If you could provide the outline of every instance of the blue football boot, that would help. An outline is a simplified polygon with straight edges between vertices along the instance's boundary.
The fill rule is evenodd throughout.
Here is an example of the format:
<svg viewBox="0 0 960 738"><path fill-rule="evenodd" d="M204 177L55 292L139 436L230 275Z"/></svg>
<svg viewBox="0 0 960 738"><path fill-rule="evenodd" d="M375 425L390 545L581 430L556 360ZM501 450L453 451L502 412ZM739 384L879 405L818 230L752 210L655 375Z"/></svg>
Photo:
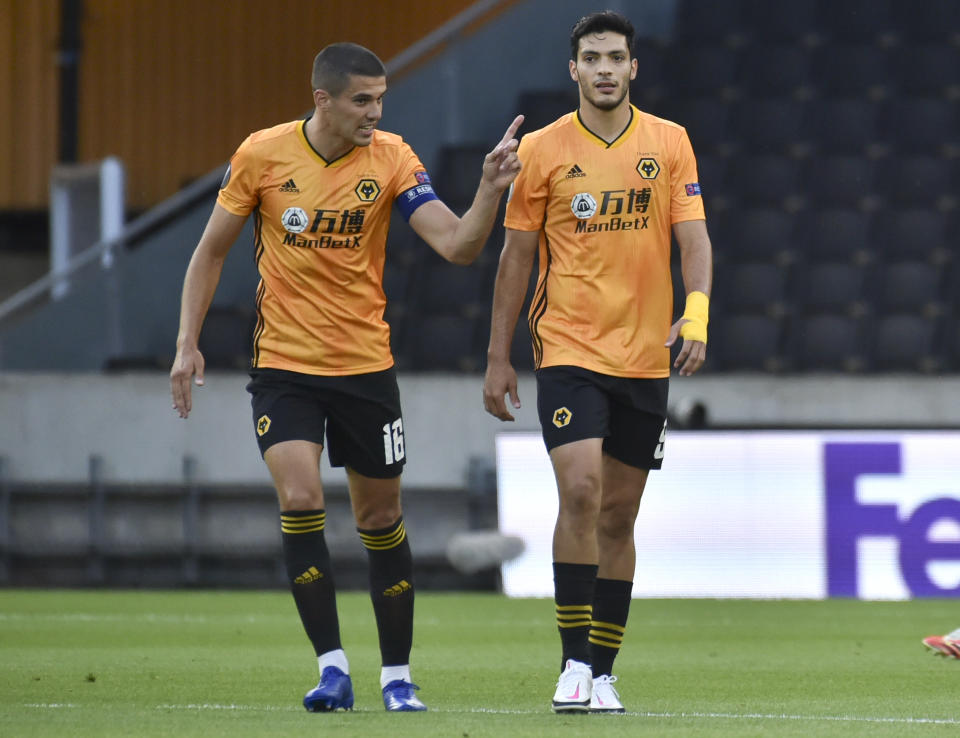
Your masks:
<svg viewBox="0 0 960 738"><path fill-rule="evenodd" d="M310 690L303 699L303 705L309 712L323 712L341 710L352 710L354 702L354 696L350 676L335 666L327 666L322 672L320 680L316 688Z"/></svg>
<svg viewBox="0 0 960 738"><path fill-rule="evenodd" d="M398 678L388 683L382 691L386 711L425 711L428 709L413 692L420 688L412 683Z"/></svg>

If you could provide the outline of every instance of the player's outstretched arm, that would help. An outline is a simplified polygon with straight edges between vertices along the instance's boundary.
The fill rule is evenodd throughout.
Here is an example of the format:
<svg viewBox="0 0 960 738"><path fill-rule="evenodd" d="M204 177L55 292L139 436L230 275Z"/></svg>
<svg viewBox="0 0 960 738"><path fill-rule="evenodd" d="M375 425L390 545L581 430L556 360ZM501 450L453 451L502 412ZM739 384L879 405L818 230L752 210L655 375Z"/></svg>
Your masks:
<svg viewBox="0 0 960 738"><path fill-rule="evenodd" d="M712 282L712 249L704 220L692 220L675 223L673 229L680 250L682 275L687 297L684 315L672 326L665 345L672 346L679 337L683 337L683 344L674 364L682 377L692 375L703 365L706 355L709 298Z"/></svg>
<svg viewBox="0 0 960 738"><path fill-rule="evenodd" d="M442 257L456 264L469 264L475 259L482 249L491 231L501 197L520 171L521 165L517 155L518 142L515 135L523 120L522 115L515 118L500 141L484 159L481 180L471 206L460 218L441 201L433 200L421 205L410 217L409 222L412 228Z"/></svg>
<svg viewBox="0 0 960 738"><path fill-rule="evenodd" d="M513 421L514 417L507 408L504 396L509 395L513 408L520 408L516 373L510 362L510 349L518 317L524 300L539 239L537 231L527 232L507 228L504 248L501 253L495 284L492 312L491 329L483 393L484 406L486 411L503 421Z"/></svg>
<svg viewBox="0 0 960 738"><path fill-rule="evenodd" d="M218 284L224 260L242 230L247 217L231 214L217 203L214 208L201 238L191 258L185 277L181 300L181 311L176 354L170 373L170 378L173 407L181 418L187 418L192 408L191 377L200 386L204 381L204 359L198 348L198 341L202 324Z"/></svg>

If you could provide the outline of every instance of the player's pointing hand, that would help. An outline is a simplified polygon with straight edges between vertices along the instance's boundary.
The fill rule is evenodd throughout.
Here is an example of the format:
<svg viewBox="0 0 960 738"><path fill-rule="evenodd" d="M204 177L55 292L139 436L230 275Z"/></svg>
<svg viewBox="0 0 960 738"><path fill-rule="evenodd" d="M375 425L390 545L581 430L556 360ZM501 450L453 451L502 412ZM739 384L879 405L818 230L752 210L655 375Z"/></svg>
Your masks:
<svg viewBox="0 0 960 738"><path fill-rule="evenodd" d="M524 115L518 115L509 126L501 140L485 158L483 168L483 181L500 191L504 190L511 184L518 174L521 168L521 164L516 154L519 143L515 136L524 119Z"/></svg>

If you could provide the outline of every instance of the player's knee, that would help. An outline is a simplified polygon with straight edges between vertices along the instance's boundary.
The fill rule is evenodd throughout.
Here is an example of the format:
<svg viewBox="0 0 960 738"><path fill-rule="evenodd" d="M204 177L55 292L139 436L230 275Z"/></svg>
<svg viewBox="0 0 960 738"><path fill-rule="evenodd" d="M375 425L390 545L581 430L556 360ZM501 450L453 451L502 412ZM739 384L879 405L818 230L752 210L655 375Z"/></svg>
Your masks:
<svg viewBox="0 0 960 738"><path fill-rule="evenodd" d="M402 515L401 505L397 502L381 503L377 505L368 505L355 508L355 517L357 527L362 530L380 530L393 526Z"/></svg>
<svg viewBox="0 0 960 738"><path fill-rule="evenodd" d="M294 486L289 486L277 490L282 510L287 511L298 511L322 509L324 506L322 491L306 487Z"/></svg>
<svg viewBox="0 0 960 738"><path fill-rule="evenodd" d="M599 512L600 496L600 488L599 479L592 476L586 475L564 484L561 493L560 508L562 514L579 519L595 520Z"/></svg>
<svg viewBox="0 0 960 738"><path fill-rule="evenodd" d="M613 542L631 540L634 532L636 513L631 515L628 509L614 511L605 511L599 516L597 530L598 538L604 541Z"/></svg>

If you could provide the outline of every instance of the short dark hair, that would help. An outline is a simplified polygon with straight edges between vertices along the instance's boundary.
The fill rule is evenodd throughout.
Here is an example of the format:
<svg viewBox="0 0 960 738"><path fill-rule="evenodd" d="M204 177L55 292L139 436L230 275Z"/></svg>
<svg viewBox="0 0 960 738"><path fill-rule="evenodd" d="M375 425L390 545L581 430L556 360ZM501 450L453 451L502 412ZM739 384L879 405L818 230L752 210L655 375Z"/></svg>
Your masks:
<svg viewBox="0 0 960 738"><path fill-rule="evenodd" d="M336 98L348 85L350 75L369 77L386 77L386 71L382 62L373 52L357 44L346 42L329 44L316 55L312 68L311 83L313 90L323 89Z"/></svg>
<svg viewBox="0 0 960 738"><path fill-rule="evenodd" d="M581 18L572 28L570 39L571 47L571 59L577 60L580 39L587 34L593 34L611 31L625 36L628 50L632 55L634 32L634 28L630 21L620 13L610 10L596 12Z"/></svg>

